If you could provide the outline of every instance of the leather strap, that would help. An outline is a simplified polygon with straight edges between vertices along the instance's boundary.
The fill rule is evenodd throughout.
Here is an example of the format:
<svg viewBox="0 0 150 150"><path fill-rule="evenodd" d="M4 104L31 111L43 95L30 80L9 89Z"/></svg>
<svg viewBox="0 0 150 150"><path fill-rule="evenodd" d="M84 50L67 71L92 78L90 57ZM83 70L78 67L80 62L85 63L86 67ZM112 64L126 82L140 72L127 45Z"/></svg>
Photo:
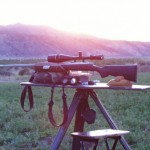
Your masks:
<svg viewBox="0 0 150 150"><path fill-rule="evenodd" d="M64 91L64 86L63 89L62 99L63 101L63 113L64 117L62 121L62 123L58 124L56 122L53 115L53 106L54 104L53 99L54 87L52 87L51 92L51 98L48 104L49 108L48 109L48 115L49 119L53 126L58 127L59 127L65 124L68 118L68 110L66 98L66 95Z"/></svg>
<svg viewBox="0 0 150 150"><path fill-rule="evenodd" d="M20 99L20 103L23 110L26 112L30 111L33 107L34 103L32 90L31 86L26 85L22 91ZM28 93L29 100L28 98L29 102L29 109L25 109L25 108L24 104L26 99L26 95ZM29 80L29 82L32 82L34 78L34 73Z"/></svg>

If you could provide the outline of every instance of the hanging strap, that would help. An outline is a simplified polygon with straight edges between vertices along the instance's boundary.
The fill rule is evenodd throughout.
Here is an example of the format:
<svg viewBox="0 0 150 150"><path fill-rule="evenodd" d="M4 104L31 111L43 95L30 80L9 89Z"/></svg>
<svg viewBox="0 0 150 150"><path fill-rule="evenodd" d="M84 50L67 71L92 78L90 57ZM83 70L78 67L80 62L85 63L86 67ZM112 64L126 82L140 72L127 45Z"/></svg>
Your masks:
<svg viewBox="0 0 150 150"><path fill-rule="evenodd" d="M51 98L48 104L49 108L48 109L48 115L49 119L53 126L58 127L59 127L65 124L68 118L68 110L66 98L67 98L65 93L64 90L64 85L63 88L63 92L62 96L63 104L63 113L64 117L62 121L62 123L58 124L56 122L53 115L53 109L52 111L54 103L53 101L54 87L52 87L51 92Z"/></svg>
<svg viewBox="0 0 150 150"><path fill-rule="evenodd" d="M33 97L32 89L31 86L26 85L22 91L20 99L20 103L23 110L26 112L30 111L33 107L34 102ZM29 110L25 109L24 104L26 99L26 95L28 92L29 102L29 109L27 109ZM32 82L34 78L34 74L30 77L29 82Z"/></svg>

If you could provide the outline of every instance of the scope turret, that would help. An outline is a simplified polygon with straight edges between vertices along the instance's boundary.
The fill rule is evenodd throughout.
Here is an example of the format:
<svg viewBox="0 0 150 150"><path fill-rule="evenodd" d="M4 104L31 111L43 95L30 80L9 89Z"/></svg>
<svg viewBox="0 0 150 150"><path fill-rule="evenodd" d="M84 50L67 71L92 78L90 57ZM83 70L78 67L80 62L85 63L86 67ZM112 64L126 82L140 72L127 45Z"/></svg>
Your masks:
<svg viewBox="0 0 150 150"><path fill-rule="evenodd" d="M79 56L73 56L61 54L56 54L48 56L47 61L48 59L48 63L49 62L59 63L74 60L72 61L82 60L83 61L87 59L92 60L103 60L104 58L104 56L102 55L94 55L86 56L82 56L82 54L83 53L79 52Z"/></svg>

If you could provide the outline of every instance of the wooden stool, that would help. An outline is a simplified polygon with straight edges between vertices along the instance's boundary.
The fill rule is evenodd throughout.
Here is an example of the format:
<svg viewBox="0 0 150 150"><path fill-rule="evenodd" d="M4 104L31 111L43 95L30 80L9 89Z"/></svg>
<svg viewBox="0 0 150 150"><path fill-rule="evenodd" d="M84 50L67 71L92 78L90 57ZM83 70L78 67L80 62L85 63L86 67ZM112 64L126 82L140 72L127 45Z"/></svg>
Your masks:
<svg viewBox="0 0 150 150"><path fill-rule="evenodd" d="M96 150L98 144L98 140L100 139L104 139L106 144L107 150L110 150L109 145L107 139L110 138L114 139L115 140L112 147L112 150L115 150L118 140L120 139L122 135L127 134L130 132L128 131L121 130L109 129L105 129L101 130L97 130L85 132L75 132L70 134L75 138L78 138L80 140L81 144L82 150L84 150L84 146L83 142L85 141L87 142L91 142L95 143L93 150Z"/></svg>

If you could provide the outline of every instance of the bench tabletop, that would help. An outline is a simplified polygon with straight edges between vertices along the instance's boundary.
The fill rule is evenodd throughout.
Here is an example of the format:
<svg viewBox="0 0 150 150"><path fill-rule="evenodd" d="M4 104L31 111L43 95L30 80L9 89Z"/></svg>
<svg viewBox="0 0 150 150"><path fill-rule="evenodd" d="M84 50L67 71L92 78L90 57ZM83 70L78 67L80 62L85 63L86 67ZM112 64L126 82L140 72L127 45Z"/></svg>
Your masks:
<svg viewBox="0 0 150 150"><path fill-rule="evenodd" d="M150 85L132 85L131 87L129 86L108 86L107 83L97 83L94 85L65 85L64 88L68 88L83 89L104 89L119 90L143 90L150 89ZM24 86L26 85L30 86L34 86L49 87L60 87L60 88L64 85L50 84L37 83L27 82L21 82L20 84Z"/></svg>

